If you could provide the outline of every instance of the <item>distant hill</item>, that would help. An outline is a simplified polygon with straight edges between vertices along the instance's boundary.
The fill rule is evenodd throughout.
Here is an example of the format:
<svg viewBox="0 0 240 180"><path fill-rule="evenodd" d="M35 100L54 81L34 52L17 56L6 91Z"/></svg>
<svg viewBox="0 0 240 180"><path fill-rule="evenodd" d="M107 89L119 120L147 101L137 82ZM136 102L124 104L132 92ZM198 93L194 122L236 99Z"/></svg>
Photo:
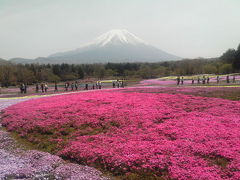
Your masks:
<svg viewBox="0 0 240 180"><path fill-rule="evenodd" d="M0 59L0 65L4 65L9 64L11 63L1 58Z"/></svg>
<svg viewBox="0 0 240 180"><path fill-rule="evenodd" d="M32 59L18 58L13 58L9 60L10 62L15 63L27 64L28 63L34 62L34 60Z"/></svg>
<svg viewBox="0 0 240 180"><path fill-rule="evenodd" d="M148 44L133 34L125 30L112 30L97 38L94 42L90 43L87 45L72 51L56 53L44 58L44 57L34 59L34 60L29 59L17 58L12 59L9 61L16 63L48 63L52 64L67 63L71 64L94 63L102 63L111 62L115 63L124 62L155 62L176 60L180 60L181 58L154 47Z"/></svg>

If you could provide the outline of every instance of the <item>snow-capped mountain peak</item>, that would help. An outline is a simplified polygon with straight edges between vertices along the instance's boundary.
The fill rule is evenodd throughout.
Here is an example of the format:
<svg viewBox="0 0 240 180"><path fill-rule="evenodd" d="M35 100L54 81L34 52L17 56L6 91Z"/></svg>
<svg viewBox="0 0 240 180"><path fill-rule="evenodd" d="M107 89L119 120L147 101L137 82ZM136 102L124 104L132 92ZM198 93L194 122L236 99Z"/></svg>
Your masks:
<svg viewBox="0 0 240 180"><path fill-rule="evenodd" d="M86 44L79 48L71 51L55 53L48 57L52 60L51 63L55 62L78 63L92 63L121 62L155 62L171 60L176 60L181 59L178 57L163 51L148 44L133 34L124 29L114 29L100 36L94 41L92 43Z"/></svg>
<svg viewBox="0 0 240 180"><path fill-rule="evenodd" d="M133 34L124 29L115 29L110 31L106 33L105 33L97 38L93 43L94 44L101 46L101 47L109 45L114 45L129 44L133 45L144 44L146 45L147 43L144 42L144 41Z"/></svg>

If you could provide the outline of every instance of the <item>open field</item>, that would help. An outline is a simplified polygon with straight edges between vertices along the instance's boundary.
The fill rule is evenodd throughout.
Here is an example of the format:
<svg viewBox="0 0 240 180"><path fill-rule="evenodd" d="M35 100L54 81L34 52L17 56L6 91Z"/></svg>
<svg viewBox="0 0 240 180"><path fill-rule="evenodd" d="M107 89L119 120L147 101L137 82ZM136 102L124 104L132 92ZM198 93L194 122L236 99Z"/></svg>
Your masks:
<svg viewBox="0 0 240 180"><path fill-rule="evenodd" d="M236 87L137 87L123 89L95 91L50 97L27 101L12 106L6 109L3 115L3 124L10 131L16 132L20 136L33 144L36 148L60 155L60 156L110 172L116 177L131 179L240 179L240 154L239 150L240 138L240 102L227 99L239 100L239 92L240 88Z"/></svg>

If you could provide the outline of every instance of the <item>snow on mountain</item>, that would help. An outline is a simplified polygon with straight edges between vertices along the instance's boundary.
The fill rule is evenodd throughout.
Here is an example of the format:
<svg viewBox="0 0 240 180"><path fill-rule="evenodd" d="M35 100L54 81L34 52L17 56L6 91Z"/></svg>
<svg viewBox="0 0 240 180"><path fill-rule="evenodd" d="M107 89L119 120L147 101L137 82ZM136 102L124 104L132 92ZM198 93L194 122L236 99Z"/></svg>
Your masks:
<svg viewBox="0 0 240 180"><path fill-rule="evenodd" d="M109 32L103 34L98 37L92 42L82 46L82 47L79 48L71 51L63 52L56 53L49 56L49 57L53 57L66 56L80 53L90 49L92 49L114 46L134 45L147 45L147 43L133 34L124 29L115 29L108 31Z"/></svg>
<svg viewBox="0 0 240 180"><path fill-rule="evenodd" d="M113 62L117 63L122 62L155 62L175 60L180 60L181 58L174 55L168 53L152 46L145 42L140 38L124 29L114 29L102 35L97 38L92 42L77 49L71 51L55 53L45 58L38 58L34 60L37 63L49 63L53 64L60 63L78 64L85 63L102 63Z"/></svg>
<svg viewBox="0 0 240 180"><path fill-rule="evenodd" d="M144 42L144 41L133 34L124 29L114 29L98 37L93 43L93 44L101 46L101 47L109 45L129 44L135 45L142 44L146 44L144 45L148 44Z"/></svg>

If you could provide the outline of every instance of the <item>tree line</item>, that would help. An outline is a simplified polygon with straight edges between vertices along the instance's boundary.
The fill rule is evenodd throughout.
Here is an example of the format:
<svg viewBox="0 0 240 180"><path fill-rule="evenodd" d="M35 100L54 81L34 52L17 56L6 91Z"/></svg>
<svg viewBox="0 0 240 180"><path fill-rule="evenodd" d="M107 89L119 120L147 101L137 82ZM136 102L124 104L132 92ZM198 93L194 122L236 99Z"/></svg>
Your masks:
<svg viewBox="0 0 240 180"><path fill-rule="evenodd" d="M240 44L237 49L230 49L225 52L222 56L218 58L206 59L201 58L195 59L186 59L178 61L173 61L154 63L117 63L95 64L82 64L80 65L74 64L5 64L0 66L0 82L2 86L6 86L15 85L22 83L32 84L38 82L52 82L67 81L90 78L100 79L109 78L121 79L124 78L139 78L143 79L174 75L182 75L205 74L224 74L240 72Z"/></svg>

